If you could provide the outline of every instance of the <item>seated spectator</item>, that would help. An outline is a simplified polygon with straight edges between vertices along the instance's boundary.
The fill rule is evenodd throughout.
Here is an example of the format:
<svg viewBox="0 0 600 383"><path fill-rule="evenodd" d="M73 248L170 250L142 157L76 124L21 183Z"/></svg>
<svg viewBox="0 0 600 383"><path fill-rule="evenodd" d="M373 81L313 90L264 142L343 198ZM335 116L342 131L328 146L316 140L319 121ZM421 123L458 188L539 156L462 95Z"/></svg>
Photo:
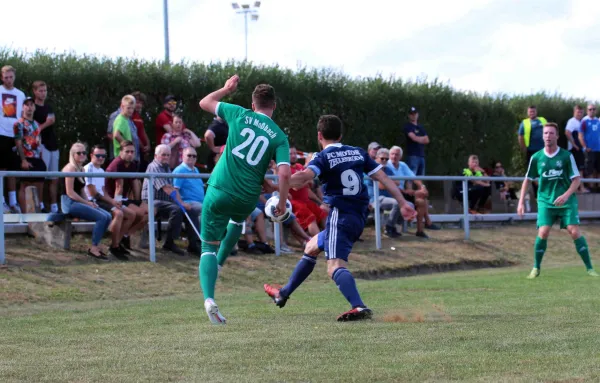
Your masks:
<svg viewBox="0 0 600 383"><path fill-rule="evenodd" d="M148 221L148 205L140 199L136 199L134 191L135 185L140 185L140 179L128 178L107 178L105 181L105 194L109 197L120 203L135 214L135 219L128 230L124 231L123 237L120 242L123 248L131 251L130 235L146 228ZM119 155L107 167L106 172L125 173L129 172L133 173L137 172L138 164L134 161L135 153L135 148L131 141L126 140L121 142L120 151Z"/></svg>
<svg viewBox="0 0 600 383"><path fill-rule="evenodd" d="M370 158L374 160L376 160L378 151L381 147L381 146L379 143L375 142L371 142L368 146L368 153Z"/></svg>
<svg viewBox="0 0 600 383"><path fill-rule="evenodd" d="M128 260L127 256L131 253L125 248L123 243L121 242L125 233L129 233L132 225L135 221L136 216L135 212L122 205L122 201L117 201L108 195L105 190L105 178L97 177L85 177L85 191L89 200L97 204L102 209L112 214L113 219L109 227L111 234L111 245L109 249L110 253L120 260ZM83 167L86 173L104 173L103 165L108 154L102 145L96 145L91 150L90 157L91 161Z"/></svg>
<svg viewBox="0 0 600 383"><path fill-rule="evenodd" d="M378 198L381 211L386 210L391 210L385 225L385 234L391 238L396 238L402 235L397 231L396 224L400 216L400 208L395 198L392 198L388 191L380 185L379 198ZM376 153L375 159L377 163L381 164L385 173L389 176L393 176L394 175L393 171L386 166L389 160L389 150L385 148L380 148ZM374 206L374 184L372 178L365 177L364 182L367 188L369 196L371 208Z"/></svg>
<svg viewBox="0 0 600 383"><path fill-rule="evenodd" d="M500 196L502 200L517 200L516 192L516 188L514 187L512 182L508 181L496 181L495 186L498 190L500 192ZM498 161L493 163L493 171L492 176L499 177L506 177L505 170L502 165L502 163Z"/></svg>
<svg viewBox="0 0 600 383"><path fill-rule="evenodd" d="M267 243L265 221L265 216L263 211L257 206L254 211L246 218L246 228L244 236L246 240L247 245L244 251L251 254L271 254L275 252L273 248ZM253 234L256 234L258 241L253 241ZM249 230L251 226L253 230Z"/></svg>
<svg viewBox="0 0 600 383"><path fill-rule="evenodd" d="M174 188L172 178L168 178L156 177L151 186L148 178L144 179L142 190L142 200L147 203L148 199L149 188L152 187L154 192L154 202L158 215L168 217L169 223L165 242L163 245L163 249L179 255L184 255L184 251L177 246L174 241L180 236L183 218L183 213L177 203L173 201L171 195L180 202L193 220L198 220L199 210L182 201L178 191ZM155 159L148 165L146 173L162 173L171 174L169 166L171 150L168 145L160 144L155 149Z"/></svg>
<svg viewBox="0 0 600 383"><path fill-rule="evenodd" d="M172 155L170 163L171 169L173 169L183 162L183 153L184 149L189 147L196 148L200 147L201 143L198 137L190 130L184 130L184 126L182 118L178 115L173 115L172 129L170 133L165 133L162 137L161 143L170 146Z"/></svg>
<svg viewBox="0 0 600 383"><path fill-rule="evenodd" d="M19 158L19 162L21 170L28 171L46 171L46 166L41 157L41 139L39 127L33 116L35 109L35 104L33 99L29 97L24 100L23 105L22 117L14 124L14 130L15 150ZM40 204L40 208L44 210L43 197L43 188L44 178L22 178L20 181L20 186L18 194L18 202L24 212L26 208L26 201L25 190L27 186L35 186ZM11 156L10 152L2 155Z"/></svg>
<svg viewBox="0 0 600 383"><path fill-rule="evenodd" d="M486 181L468 181L469 213L472 214L478 214L481 212L485 212L485 206L487 205L491 192L490 182ZM477 155L470 155L468 161L468 168L463 169L462 175L468 177L482 177L487 175L479 165L479 160ZM455 183L454 194L454 198L462 203L462 182L458 181Z"/></svg>
<svg viewBox="0 0 600 383"><path fill-rule="evenodd" d="M87 254L97 259L104 260L108 260L105 254L99 246L100 242L112 219L111 214L99 208L97 204L82 197L82 190L85 185L83 165L86 159L86 148L84 144L77 142L70 147L69 158L69 162L62 170L62 172L81 172L81 177L63 177L65 194L61 195L61 208L64 214L68 214L73 217L96 223L92 232L92 246L88 250Z"/></svg>
<svg viewBox="0 0 600 383"><path fill-rule="evenodd" d="M319 205L310 198L317 199L319 198L311 191L312 183L299 189L294 189L290 188L289 193L289 198L292 205L292 210L302 228L312 236L317 235L325 226L329 210L328 206L322 203ZM304 166L297 162L297 151L294 145L290 143L289 155L290 153L291 171L292 174L304 170Z"/></svg>
<svg viewBox="0 0 600 383"><path fill-rule="evenodd" d="M202 179L182 178L174 178L173 185L179 192L183 201L189 204L195 213L190 215L191 219L197 218L193 222L186 224L186 230L188 238L188 247L187 252L195 254L200 254L200 239L189 224L194 226L200 232L200 217L205 194L204 189L204 184ZM191 146L183 150L183 162L173 170L173 174L200 174L195 165L197 158L196 150Z"/></svg>
<svg viewBox="0 0 600 383"><path fill-rule="evenodd" d="M399 180L399 188L403 194L404 198L414 206L417 211L417 223L416 221L417 230L415 235L422 238L429 238L423 229L438 230L441 228L431 222L428 210L429 206L428 199L428 192L424 184L419 180L409 181ZM402 149L397 146L393 146L390 150L390 160L386 167L391 168L394 176L414 177L415 175L405 162L401 161L403 153ZM413 189L414 184L418 189Z"/></svg>

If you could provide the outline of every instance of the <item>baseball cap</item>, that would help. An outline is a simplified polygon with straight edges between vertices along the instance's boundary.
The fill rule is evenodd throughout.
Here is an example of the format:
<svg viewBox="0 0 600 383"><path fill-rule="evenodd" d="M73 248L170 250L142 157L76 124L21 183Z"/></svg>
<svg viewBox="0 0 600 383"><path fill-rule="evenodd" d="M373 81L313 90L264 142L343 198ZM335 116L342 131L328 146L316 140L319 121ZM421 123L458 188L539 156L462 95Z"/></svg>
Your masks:
<svg viewBox="0 0 600 383"><path fill-rule="evenodd" d="M34 101L35 100L31 97L26 97L23 102L23 105L30 101L33 103Z"/></svg>
<svg viewBox="0 0 600 383"><path fill-rule="evenodd" d="M163 104L165 104L171 101L177 101L176 97L172 95L167 95L169 96L166 96L163 102Z"/></svg>
<svg viewBox="0 0 600 383"><path fill-rule="evenodd" d="M413 114L418 113L418 111L416 107L413 106L409 108L409 114Z"/></svg>
<svg viewBox="0 0 600 383"><path fill-rule="evenodd" d="M381 148L381 145L377 142L372 142L368 145L368 149L369 151L373 149L377 149Z"/></svg>

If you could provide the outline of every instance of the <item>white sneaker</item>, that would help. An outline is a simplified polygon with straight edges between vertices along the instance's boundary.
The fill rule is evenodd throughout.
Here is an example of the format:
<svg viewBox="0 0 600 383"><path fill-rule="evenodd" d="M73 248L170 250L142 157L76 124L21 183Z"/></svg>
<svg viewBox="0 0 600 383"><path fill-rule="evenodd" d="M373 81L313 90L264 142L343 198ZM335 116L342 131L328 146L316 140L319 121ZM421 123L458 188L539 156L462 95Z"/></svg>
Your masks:
<svg viewBox="0 0 600 383"><path fill-rule="evenodd" d="M204 304L206 312L211 322L212 323L216 325L225 325L226 321L225 317L223 317L219 311L218 307L214 300L209 298L210 299L206 299Z"/></svg>
<svg viewBox="0 0 600 383"><path fill-rule="evenodd" d="M5 203L3 203L3 213L6 214L10 214L11 212L11 210L9 206Z"/></svg>
<svg viewBox="0 0 600 383"><path fill-rule="evenodd" d="M294 253L294 251L286 245L281 245L280 248L280 252L284 254L290 254Z"/></svg>

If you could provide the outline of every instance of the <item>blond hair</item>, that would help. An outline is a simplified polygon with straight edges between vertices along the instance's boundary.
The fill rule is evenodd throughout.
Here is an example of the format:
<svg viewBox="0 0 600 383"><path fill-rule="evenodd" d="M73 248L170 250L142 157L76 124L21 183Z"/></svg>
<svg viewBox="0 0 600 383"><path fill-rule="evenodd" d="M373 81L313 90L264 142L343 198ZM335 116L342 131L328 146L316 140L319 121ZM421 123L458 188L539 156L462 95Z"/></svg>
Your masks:
<svg viewBox="0 0 600 383"><path fill-rule="evenodd" d="M73 144L70 149L69 154L69 164L73 165L76 169L77 172L84 172L84 170L83 166L76 161L75 157L75 153L78 151L86 151L87 149L86 145L83 143L78 141ZM80 182L85 183L84 178L80 177L78 177ZM77 149L79 148L83 148L83 150Z"/></svg>
<svg viewBox="0 0 600 383"><path fill-rule="evenodd" d="M10 65L6 65L2 67L1 72L3 74L7 72L12 72L16 74L16 69Z"/></svg>
<svg viewBox="0 0 600 383"><path fill-rule="evenodd" d="M121 105L131 106L136 104L136 100L134 96L130 95L127 95L123 97L121 101Z"/></svg>

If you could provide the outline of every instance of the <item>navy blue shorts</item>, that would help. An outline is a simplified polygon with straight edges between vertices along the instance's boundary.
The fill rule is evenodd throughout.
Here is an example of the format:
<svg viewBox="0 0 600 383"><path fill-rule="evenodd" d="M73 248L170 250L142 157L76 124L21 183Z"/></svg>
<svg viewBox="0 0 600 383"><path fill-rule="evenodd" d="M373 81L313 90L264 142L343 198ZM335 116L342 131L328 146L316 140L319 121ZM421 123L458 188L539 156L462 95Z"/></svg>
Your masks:
<svg viewBox="0 0 600 383"><path fill-rule="evenodd" d="M352 250L354 244L360 237L364 228L365 222L364 218L357 214L340 213L337 208L332 208L328 216L325 229L318 234L318 245L319 249L325 252L326 259L341 259L347 262L349 254Z"/></svg>

